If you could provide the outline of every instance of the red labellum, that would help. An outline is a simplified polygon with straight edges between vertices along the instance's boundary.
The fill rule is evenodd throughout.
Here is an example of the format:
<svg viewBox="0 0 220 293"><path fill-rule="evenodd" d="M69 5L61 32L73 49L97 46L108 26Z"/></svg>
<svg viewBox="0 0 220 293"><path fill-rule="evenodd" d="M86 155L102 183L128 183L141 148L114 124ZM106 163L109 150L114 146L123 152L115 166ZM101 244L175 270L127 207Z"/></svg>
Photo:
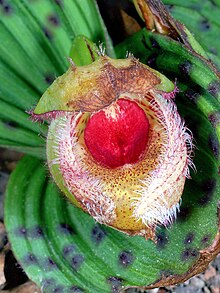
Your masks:
<svg viewBox="0 0 220 293"><path fill-rule="evenodd" d="M100 164L110 168L116 168L128 164L137 163L144 153L147 146L149 130L149 122L143 109L139 107L137 103L126 99L119 99L119 100L111 105L111 106L92 115L87 124L84 134L85 144L95 160L100 163Z"/></svg>

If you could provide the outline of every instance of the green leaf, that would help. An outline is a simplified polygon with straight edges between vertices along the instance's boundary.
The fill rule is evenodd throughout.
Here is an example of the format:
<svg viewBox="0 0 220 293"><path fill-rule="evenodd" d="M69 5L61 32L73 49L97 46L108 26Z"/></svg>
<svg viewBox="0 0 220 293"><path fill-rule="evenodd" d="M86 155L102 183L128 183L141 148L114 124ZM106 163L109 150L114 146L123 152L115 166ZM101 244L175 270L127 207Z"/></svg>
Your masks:
<svg viewBox="0 0 220 293"><path fill-rule="evenodd" d="M96 60L99 56L99 50L95 43L91 42L89 39L84 36L80 36L80 35L74 39L70 52L70 58L72 58L74 60L74 64L77 66L82 66L90 64Z"/></svg>
<svg viewBox="0 0 220 293"><path fill-rule="evenodd" d="M13 142L13 141L0 138L0 143L2 148L6 148L22 153L31 155L40 159L45 159L46 161L46 157L45 146L37 147L32 147L16 143Z"/></svg>
<svg viewBox="0 0 220 293"><path fill-rule="evenodd" d="M168 0L163 0L163 3L167 5L172 15L181 22L185 24L188 29L192 32L197 40L208 53L209 57L220 67L220 48L219 33L220 25L218 20L219 18L220 8L219 1L200 1L196 0L192 1Z"/></svg>

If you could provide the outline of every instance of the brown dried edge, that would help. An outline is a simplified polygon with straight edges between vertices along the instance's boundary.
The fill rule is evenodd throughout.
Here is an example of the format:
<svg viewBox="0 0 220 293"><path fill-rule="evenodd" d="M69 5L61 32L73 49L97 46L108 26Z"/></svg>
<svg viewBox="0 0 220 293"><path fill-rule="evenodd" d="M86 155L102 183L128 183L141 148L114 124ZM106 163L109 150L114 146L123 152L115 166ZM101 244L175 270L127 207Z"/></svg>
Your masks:
<svg viewBox="0 0 220 293"><path fill-rule="evenodd" d="M168 35L172 39L177 41L185 45L188 50L194 55L199 58L209 66L212 67L211 68L218 78L220 77L220 73L215 64L214 64L209 60L194 51L187 34L185 30L185 26L181 23L172 17L167 9L163 3L159 0L137 0L137 4L141 12L145 22L146 28L150 31L154 31L158 32L163 35Z"/></svg>

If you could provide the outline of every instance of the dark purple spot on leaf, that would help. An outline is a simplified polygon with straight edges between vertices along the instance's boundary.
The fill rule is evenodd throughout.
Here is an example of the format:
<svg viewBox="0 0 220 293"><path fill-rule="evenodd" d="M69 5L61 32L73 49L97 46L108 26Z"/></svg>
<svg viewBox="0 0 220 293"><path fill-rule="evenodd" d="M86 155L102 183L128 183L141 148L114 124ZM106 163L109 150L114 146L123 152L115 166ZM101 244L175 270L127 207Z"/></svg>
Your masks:
<svg viewBox="0 0 220 293"><path fill-rule="evenodd" d="M71 263L72 267L76 270L78 270L82 264L84 260L84 256L82 255L78 255L80 254L76 255L72 258Z"/></svg>
<svg viewBox="0 0 220 293"><path fill-rule="evenodd" d="M213 127L217 127L218 124L220 124L220 112L215 112L211 114L208 116L208 118Z"/></svg>
<svg viewBox="0 0 220 293"><path fill-rule="evenodd" d="M33 254L29 254L24 257L24 261L26 265L30 265L37 264L37 259L35 255Z"/></svg>
<svg viewBox="0 0 220 293"><path fill-rule="evenodd" d="M180 211L178 215L177 220L183 221L187 220L187 218L191 215L191 211L189 207L182 207L181 206Z"/></svg>
<svg viewBox="0 0 220 293"><path fill-rule="evenodd" d="M122 251L119 255L119 264L123 266L123 267L127 267L132 264L134 260L134 256L131 251Z"/></svg>
<svg viewBox="0 0 220 293"><path fill-rule="evenodd" d="M188 233L184 240L184 244L187 245L191 244L194 240L195 238L195 234L193 232L189 232L191 233Z"/></svg>
<svg viewBox="0 0 220 293"><path fill-rule="evenodd" d="M6 127L11 128L16 128L18 125L19 124L13 121L5 121L4 123Z"/></svg>
<svg viewBox="0 0 220 293"><path fill-rule="evenodd" d="M55 78L54 74L46 74L44 78L45 82L50 85L51 84L52 84L55 79Z"/></svg>
<svg viewBox="0 0 220 293"><path fill-rule="evenodd" d="M13 11L12 7L8 4L4 4L6 5L3 5L3 12L8 15L10 15Z"/></svg>
<svg viewBox="0 0 220 293"><path fill-rule="evenodd" d="M179 65L179 69L180 73L184 75L184 77L188 77L190 74L190 70L191 72L192 65L190 61L186 60L186 61L180 64Z"/></svg>
<svg viewBox="0 0 220 293"><path fill-rule="evenodd" d="M76 249L74 245L68 245L64 247L63 250L63 255L66 256L67 256L73 253L75 250Z"/></svg>
<svg viewBox="0 0 220 293"><path fill-rule="evenodd" d="M52 33L48 28L44 27L43 29L44 35L45 35L47 39L51 41L53 36Z"/></svg>
<svg viewBox="0 0 220 293"><path fill-rule="evenodd" d="M35 227L34 227L28 230L28 236L34 238L40 238L44 236L42 228L38 226L37 226Z"/></svg>
<svg viewBox="0 0 220 293"><path fill-rule="evenodd" d="M213 193L216 187L216 180L214 179L210 179L206 181L202 184L201 188L202 186L202 191L204 191L206 193Z"/></svg>
<svg viewBox="0 0 220 293"><path fill-rule="evenodd" d="M84 292L84 290L80 288L79 287L74 285L75 286L70 287L67 292L80 293Z"/></svg>
<svg viewBox="0 0 220 293"><path fill-rule="evenodd" d="M111 291L114 293L120 292L119 291L122 287L122 281L124 280L118 277L117 277L112 276L108 278L107 281L111 286Z"/></svg>
<svg viewBox="0 0 220 293"><path fill-rule="evenodd" d="M216 181L213 179L209 179L211 180L208 180L203 184L201 188L202 188L203 193L202 197L198 200L198 202L201 206L205 206L206 205L211 201L216 185Z"/></svg>
<svg viewBox="0 0 220 293"><path fill-rule="evenodd" d="M95 244L100 244L104 239L106 235L106 233L101 229L100 225L97 224L92 230L91 237L93 242L97 243Z"/></svg>
<svg viewBox="0 0 220 293"><path fill-rule="evenodd" d="M157 39L156 41L155 38L151 36L150 39L151 44L153 48L158 49L160 49L160 46L158 42L157 43Z"/></svg>
<svg viewBox="0 0 220 293"><path fill-rule="evenodd" d="M59 232L61 232L63 234L74 234L73 228L68 224L66 223L61 223L59 226Z"/></svg>
<svg viewBox="0 0 220 293"><path fill-rule="evenodd" d="M211 235L209 234L205 235L204 235L201 240L201 244L204 245L210 244L209 243L209 242L211 239Z"/></svg>
<svg viewBox="0 0 220 293"><path fill-rule="evenodd" d="M194 103L196 103L201 94L200 93L200 89L189 89L185 91L185 95L188 99Z"/></svg>
<svg viewBox="0 0 220 293"><path fill-rule="evenodd" d="M147 61L147 63L149 66L154 67L156 66L156 62L158 55L157 53L154 53L150 55Z"/></svg>
<svg viewBox="0 0 220 293"><path fill-rule="evenodd" d="M4 5L5 4L5 0L0 0L0 5Z"/></svg>
<svg viewBox="0 0 220 293"><path fill-rule="evenodd" d="M54 1L57 5L62 6L63 4L63 0L54 0Z"/></svg>
<svg viewBox="0 0 220 293"><path fill-rule="evenodd" d="M48 287L53 287L55 283L55 280L52 278L48 279L44 279L42 282L42 285L43 289L48 289Z"/></svg>
<svg viewBox="0 0 220 293"><path fill-rule="evenodd" d="M210 27L210 24L208 20L205 19L201 21L199 26L201 31L206 32L204 31L209 31Z"/></svg>
<svg viewBox="0 0 220 293"><path fill-rule="evenodd" d="M48 22L54 26L56 27L60 25L60 22L59 17L55 14L51 14L53 15L48 16Z"/></svg>
<svg viewBox="0 0 220 293"><path fill-rule="evenodd" d="M214 81L210 83L207 90L208 90L209 93L215 97L219 97L218 96L220 92L220 82L218 81Z"/></svg>
<svg viewBox="0 0 220 293"><path fill-rule="evenodd" d="M210 148L215 158L218 159L219 155L219 142L217 136L212 133L213 134L210 134L208 142Z"/></svg>
<svg viewBox="0 0 220 293"><path fill-rule="evenodd" d="M158 249L162 249L165 248L166 244L167 246L168 241L168 237L164 231L163 231L159 233L158 232L156 236L157 246Z"/></svg>
<svg viewBox="0 0 220 293"><path fill-rule="evenodd" d="M23 227L15 229L15 234L18 236L25 237L27 234L27 229Z"/></svg>
<svg viewBox="0 0 220 293"><path fill-rule="evenodd" d="M198 257L199 253L197 249L193 248L186 248L188 249L184 250L181 256L181 260L184 261L186 261L194 259Z"/></svg>
<svg viewBox="0 0 220 293"><path fill-rule="evenodd" d="M49 270L53 269L57 269L57 265L53 259L49 258L48 257L45 261L44 266L45 267Z"/></svg>

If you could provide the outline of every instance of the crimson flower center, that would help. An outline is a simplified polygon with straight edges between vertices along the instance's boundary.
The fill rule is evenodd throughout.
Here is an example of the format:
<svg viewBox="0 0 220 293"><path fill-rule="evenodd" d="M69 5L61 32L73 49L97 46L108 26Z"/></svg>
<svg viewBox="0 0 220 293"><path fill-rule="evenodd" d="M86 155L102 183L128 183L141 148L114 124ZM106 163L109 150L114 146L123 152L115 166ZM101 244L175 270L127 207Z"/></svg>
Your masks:
<svg viewBox="0 0 220 293"><path fill-rule="evenodd" d="M132 164L139 161L146 149L149 133L149 122L144 111L137 103L127 99L121 98L110 106L91 115L84 132L84 138L86 146L94 159L100 164L110 168L116 168L128 164Z"/></svg>

